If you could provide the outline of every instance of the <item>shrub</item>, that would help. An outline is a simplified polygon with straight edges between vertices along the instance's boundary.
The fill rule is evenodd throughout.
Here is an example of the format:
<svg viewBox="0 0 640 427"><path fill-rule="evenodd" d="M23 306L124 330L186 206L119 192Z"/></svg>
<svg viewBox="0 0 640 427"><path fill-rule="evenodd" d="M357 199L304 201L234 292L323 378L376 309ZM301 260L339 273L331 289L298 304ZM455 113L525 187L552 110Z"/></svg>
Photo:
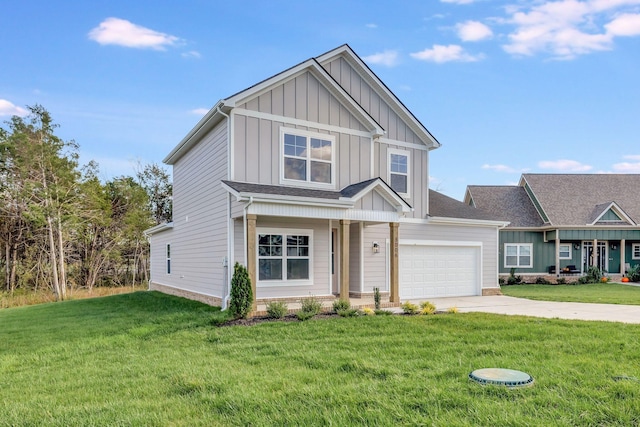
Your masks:
<svg viewBox="0 0 640 427"><path fill-rule="evenodd" d="M587 282L585 283L596 283L600 282L603 276L602 272L599 268L595 266L592 266L588 268L586 278L587 278Z"/></svg>
<svg viewBox="0 0 640 427"><path fill-rule="evenodd" d="M459 311L457 307L455 306L453 306L447 309L447 313L453 314L457 314Z"/></svg>
<svg viewBox="0 0 640 427"><path fill-rule="evenodd" d="M516 276L515 273L515 268L511 268L509 277L508 278L506 284L508 285L512 285L521 284L523 280L521 276Z"/></svg>
<svg viewBox="0 0 640 427"><path fill-rule="evenodd" d="M347 300L343 299L339 299L334 301L332 307L334 312L338 313L338 312L342 310L346 310L350 309L350 302Z"/></svg>
<svg viewBox="0 0 640 427"><path fill-rule="evenodd" d="M364 307L362 311L364 315L371 316L373 316L377 313L374 310L368 307Z"/></svg>
<svg viewBox="0 0 640 427"><path fill-rule="evenodd" d="M498 284L501 286L505 284L506 282L504 278L503 277L499 277L498 280Z"/></svg>
<svg viewBox="0 0 640 427"><path fill-rule="evenodd" d="M567 283L566 278L562 277L560 277L556 279L556 283L559 284L565 284Z"/></svg>
<svg viewBox="0 0 640 427"><path fill-rule="evenodd" d="M536 278L535 283L536 284L543 284L547 285L552 283L543 277L540 276Z"/></svg>
<svg viewBox="0 0 640 427"><path fill-rule="evenodd" d="M636 264L627 271L627 276L631 282L639 282L640 280L640 264Z"/></svg>
<svg viewBox="0 0 640 427"><path fill-rule="evenodd" d="M266 309L268 317L276 319L280 319L284 317L288 312L288 307L286 302L282 301L272 301L267 304Z"/></svg>
<svg viewBox="0 0 640 427"><path fill-rule="evenodd" d="M381 302L381 298L380 291L378 287L374 287L374 305L376 310L379 310L380 308Z"/></svg>
<svg viewBox="0 0 640 427"><path fill-rule="evenodd" d="M420 303L420 314L425 315L434 314L436 310L436 306L432 303L428 301L425 301Z"/></svg>
<svg viewBox="0 0 640 427"><path fill-rule="evenodd" d="M390 311L382 309L377 309L373 312L377 315L383 316L386 315L390 315L394 314Z"/></svg>
<svg viewBox="0 0 640 427"><path fill-rule="evenodd" d="M407 301L400 306L405 314L417 314L417 313L419 309L418 305L414 304L409 301Z"/></svg>
<svg viewBox="0 0 640 427"><path fill-rule="evenodd" d="M321 302L313 296L309 296L311 297L301 300L301 308L296 314L299 320L306 320L311 318L315 316L321 312L322 306Z"/></svg>
<svg viewBox="0 0 640 427"><path fill-rule="evenodd" d="M234 317L239 318L246 318L252 309L253 301L253 294L250 279L246 267L237 262L234 264L234 272L231 283L230 302L229 310Z"/></svg>
<svg viewBox="0 0 640 427"><path fill-rule="evenodd" d="M354 317L359 315L358 310L353 308L348 308L346 309L342 309L337 311L338 315L342 317Z"/></svg>

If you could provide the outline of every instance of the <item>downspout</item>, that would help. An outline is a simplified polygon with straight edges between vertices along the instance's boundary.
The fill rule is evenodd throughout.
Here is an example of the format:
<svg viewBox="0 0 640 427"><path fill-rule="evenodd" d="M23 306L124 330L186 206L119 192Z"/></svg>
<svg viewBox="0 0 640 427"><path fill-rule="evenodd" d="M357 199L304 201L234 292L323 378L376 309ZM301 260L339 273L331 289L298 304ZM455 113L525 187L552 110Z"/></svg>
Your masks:
<svg viewBox="0 0 640 427"><path fill-rule="evenodd" d="M233 227L233 220L231 217L231 197L229 194L229 200L227 206L227 215L228 219L227 226L227 245L226 270L226 281L223 287L223 295L224 295L221 309L224 310L228 308L228 304L230 297L230 287L232 271L230 264L232 263L233 241L232 237ZM216 107L216 112L227 118L227 146L230 151L231 149L230 145L231 127L231 123L230 116L223 112L220 107L220 102ZM231 180L231 174L230 163L231 155L229 151L227 154L227 179Z"/></svg>

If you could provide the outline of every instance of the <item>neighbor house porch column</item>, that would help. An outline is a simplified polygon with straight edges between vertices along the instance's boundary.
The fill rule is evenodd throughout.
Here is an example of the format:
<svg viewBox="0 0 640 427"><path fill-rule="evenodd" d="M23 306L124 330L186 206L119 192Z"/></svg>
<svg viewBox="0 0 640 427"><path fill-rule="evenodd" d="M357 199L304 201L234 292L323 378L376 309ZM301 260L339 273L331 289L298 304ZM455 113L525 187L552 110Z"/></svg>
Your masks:
<svg viewBox="0 0 640 427"><path fill-rule="evenodd" d="M626 253L626 241L625 239L621 239L620 244L620 272L623 277L626 273L626 266L625 268L626 261L625 257Z"/></svg>
<svg viewBox="0 0 640 427"><path fill-rule="evenodd" d="M399 292L399 223L389 223L390 231L390 294L389 301L393 303L400 303Z"/></svg>
<svg viewBox="0 0 640 427"><path fill-rule="evenodd" d="M257 254L256 239L256 229L257 215L253 214L246 214L247 230L247 252L246 256L247 262L247 268L251 284L253 296L253 303L252 310L254 313L257 309L256 298L257 300L256 289Z"/></svg>
<svg viewBox="0 0 640 427"><path fill-rule="evenodd" d="M594 238L593 242L592 253L589 264L589 267L596 266L597 261L598 247L598 240Z"/></svg>
<svg viewBox="0 0 640 427"><path fill-rule="evenodd" d="M556 230L555 249L556 247L555 260L555 271L556 277L560 277L560 245L559 230Z"/></svg>
<svg viewBox="0 0 640 427"><path fill-rule="evenodd" d="M340 299L349 300L349 260L350 252L349 248L350 244L350 220L340 220L339 235L340 271L340 279L339 283L340 289Z"/></svg>

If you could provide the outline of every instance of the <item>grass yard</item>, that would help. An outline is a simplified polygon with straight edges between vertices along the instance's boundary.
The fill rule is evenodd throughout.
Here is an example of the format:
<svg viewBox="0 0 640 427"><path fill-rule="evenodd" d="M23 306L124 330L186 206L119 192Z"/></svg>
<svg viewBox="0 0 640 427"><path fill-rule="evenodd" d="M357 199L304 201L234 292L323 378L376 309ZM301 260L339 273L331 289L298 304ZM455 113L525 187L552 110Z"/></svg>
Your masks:
<svg viewBox="0 0 640 427"><path fill-rule="evenodd" d="M505 295L530 299L534 300L553 301L594 303L640 305L640 287L613 283L600 283L596 284L574 285L541 285L531 284L504 286L501 287L501 292Z"/></svg>
<svg viewBox="0 0 640 427"><path fill-rule="evenodd" d="M254 326L217 327L212 324L225 316L218 309L153 292L138 292L132 294L0 310L0 425L13 426L40 425L55 426L118 425L232 426L239 425L445 425L449 426L640 425L640 326L614 323L553 320L482 314L443 314L432 316L386 316L264 323ZM536 378L533 388L511 390L495 386L483 387L466 379L473 369L499 367L523 370Z"/></svg>

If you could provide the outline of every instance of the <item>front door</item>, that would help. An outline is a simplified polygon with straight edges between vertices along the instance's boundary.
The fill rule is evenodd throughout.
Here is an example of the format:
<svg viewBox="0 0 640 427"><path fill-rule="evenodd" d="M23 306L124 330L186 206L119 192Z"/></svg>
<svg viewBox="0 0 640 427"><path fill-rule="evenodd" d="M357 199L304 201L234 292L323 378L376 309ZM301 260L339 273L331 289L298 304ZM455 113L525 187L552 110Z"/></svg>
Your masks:
<svg viewBox="0 0 640 427"><path fill-rule="evenodd" d="M598 241L596 250L594 253L593 241L584 241L582 254L583 256L583 272L586 272L591 265L596 266L602 271L608 271L608 245L606 241Z"/></svg>

